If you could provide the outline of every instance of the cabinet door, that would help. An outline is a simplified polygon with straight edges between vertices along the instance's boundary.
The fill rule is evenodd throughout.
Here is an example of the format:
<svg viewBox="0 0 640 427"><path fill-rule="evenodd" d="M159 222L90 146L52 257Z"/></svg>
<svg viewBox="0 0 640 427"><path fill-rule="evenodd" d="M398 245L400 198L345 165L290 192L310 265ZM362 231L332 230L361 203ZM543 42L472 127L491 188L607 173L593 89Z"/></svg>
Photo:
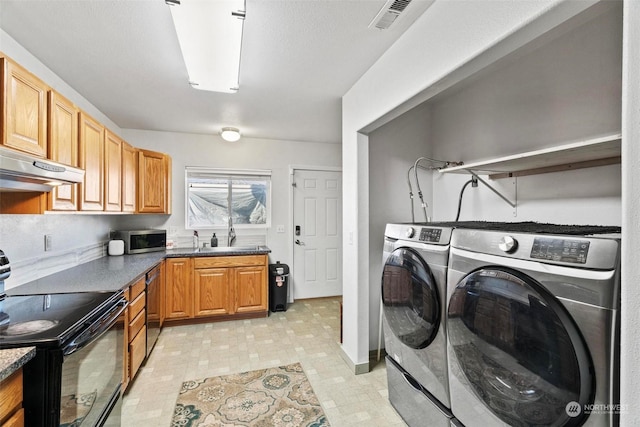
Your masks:
<svg viewBox="0 0 640 427"><path fill-rule="evenodd" d="M24 409L20 408L1 426L4 427L23 427L25 426L24 415Z"/></svg>
<svg viewBox="0 0 640 427"><path fill-rule="evenodd" d="M20 408L23 400L23 373L22 368L20 368L7 378L0 382L0 421L1 421L7 418L19 408Z"/></svg>
<svg viewBox="0 0 640 427"><path fill-rule="evenodd" d="M181 319L193 317L192 275L192 264L190 258L168 258L166 261L165 300L165 319Z"/></svg>
<svg viewBox="0 0 640 427"><path fill-rule="evenodd" d="M195 296L194 300L195 306L195 316L199 317L231 314L232 289L230 269L226 268L212 268L208 269L194 269Z"/></svg>
<svg viewBox="0 0 640 427"><path fill-rule="evenodd" d="M138 149L138 212L143 213L166 213L167 201L166 197L167 187L167 170L165 154L146 150Z"/></svg>
<svg viewBox="0 0 640 427"><path fill-rule="evenodd" d="M143 326L139 333L135 337L131 339L129 346L129 354L130 376L132 380L135 376L146 356L146 327Z"/></svg>
<svg viewBox="0 0 640 427"><path fill-rule="evenodd" d="M78 167L78 110L71 102L54 91L49 91L48 104L48 158L70 166ZM48 210L74 211L78 210L78 184L56 186L49 194L48 201Z"/></svg>
<svg viewBox="0 0 640 427"><path fill-rule="evenodd" d="M122 322L123 336L124 343L123 348L123 372L122 387L123 391L127 389L129 383L131 378L130 375L130 368L129 347L130 339L128 333L130 320L129 311L129 307L127 306L118 322ZM124 290L124 296L129 303L130 301L130 292L129 288Z"/></svg>
<svg viewBox="0 0 640 427"><path fill-rule="evenodd" d="M122 190L121 186L122 170L122 140L110 131L106 129L105 138L105 211L113 211L120 212L122 209Z"/></svg>
<svg viewBox="0 0 640 427"><path fill-rule="evenodd" d="M137 167L138 156L136 148L123 141L122 154L122 212L136 212L137 200L136 196L137 194Z"/></svg>
<svg viewBox="0 0 640 427"><path fill-rule="evenodd" d="M102 125L81 111L79 118L80 122L79 133L79 155L79 167L85 170L84 182L80 184L80 209L86 211L104 211L104 135L105 131Z"/></svg>
<svg viewBox="0 0 640 427"><path fill-rule="evenodd" d="M235 313L266 311L268 306L267 281L267 276L266 267L236 267L234 270L235 296Z"/></svg>
<svg viewBox="0 0 640 427"><path fill-rule="evenodd" d="M32 74L6 58L1 58L2 64L4 90L3 103L5 110L3 115L2 138L2 143L7 146L42 157L47 157L47 116L46 112L47 92L47 86Z"/></svg>

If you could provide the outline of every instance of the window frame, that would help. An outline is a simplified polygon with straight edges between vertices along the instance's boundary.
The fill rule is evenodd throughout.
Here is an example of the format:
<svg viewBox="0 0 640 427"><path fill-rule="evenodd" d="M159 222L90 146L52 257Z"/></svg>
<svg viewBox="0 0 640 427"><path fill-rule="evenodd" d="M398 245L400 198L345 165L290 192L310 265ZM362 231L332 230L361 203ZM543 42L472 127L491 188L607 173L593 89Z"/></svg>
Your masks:
<svg viewBox="0 0 640 427"><path fill-rule="evenodd" d="M196 167L187 166L185 169L185 221L185 230L206 230L211 229L213 230L228 229L228 224L215 224L203 226L194 226L189 223L189 198L191 185L189 179L192 176L196 174L209 175L214 179L221 179L227 181L227 187L230 188L234 179L243 179L261 178L265 180L267 192L266 197L266 224L253 224L233 223L233 227L237 229L246 229L261 230L270 228L271 224L272 174L272 170L252 169L239 169ZM228 191L227 196L228 203L227 216L231 214L230 209L233 193Z"/></svg>

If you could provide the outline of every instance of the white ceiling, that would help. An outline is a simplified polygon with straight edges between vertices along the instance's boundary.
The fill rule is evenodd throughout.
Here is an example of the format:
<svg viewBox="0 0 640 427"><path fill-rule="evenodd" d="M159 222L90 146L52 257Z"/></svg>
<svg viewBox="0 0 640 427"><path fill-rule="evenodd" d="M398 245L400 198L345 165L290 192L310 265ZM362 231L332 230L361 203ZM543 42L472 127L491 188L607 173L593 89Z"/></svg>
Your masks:
<svg viewBox="0 0 640 427"><path fill-rule="evenodd" d="M341 97L376 60L431 4L433 0L414 0L391 28L383 31L367 28L386 0L246 0L246 17L244 28L239 93L230 94L199 91L190 86L169 10L163 0L0 0L0 27L106 115L121 128L215 134L224 126L238 126L246 137L321 142L341 142Z"/></svg>

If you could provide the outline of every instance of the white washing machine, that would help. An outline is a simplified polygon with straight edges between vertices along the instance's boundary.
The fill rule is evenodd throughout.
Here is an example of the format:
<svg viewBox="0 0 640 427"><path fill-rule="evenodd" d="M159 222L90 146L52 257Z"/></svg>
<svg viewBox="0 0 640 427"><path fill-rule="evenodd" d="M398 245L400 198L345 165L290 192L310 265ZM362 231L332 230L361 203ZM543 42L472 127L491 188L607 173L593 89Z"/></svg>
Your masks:
<svg viewBox="0 0 640 427"><path fill-rule="evenodd" d="M521 224L513 223L487 230L455 229L452 234L448 272L447 313L449 379L452 414L467 427L504 426L613 426L619 423L619 363L620 245L619 234L597 234L620 232L617 227L569 227L540 224Z"/></svg>
<svg viewBox="0 0 640 427"><path fill-rule="evenodd" d="M409 426L421 427L426 425L449 427L451 419L447 364L446 333L446 278L450 238L452 226L441 226L436 223L419 224L388 224L385 231L384 252L381 297L390 402Z"/></svg>

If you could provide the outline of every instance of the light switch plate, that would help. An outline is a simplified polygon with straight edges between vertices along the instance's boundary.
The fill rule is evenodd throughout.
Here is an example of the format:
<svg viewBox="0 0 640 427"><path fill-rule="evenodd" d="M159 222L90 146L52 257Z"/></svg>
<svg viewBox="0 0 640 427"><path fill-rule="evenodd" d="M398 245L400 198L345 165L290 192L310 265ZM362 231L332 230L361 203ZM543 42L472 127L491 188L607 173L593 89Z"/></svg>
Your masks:
<svg viewBox="0 0 640 427"><path fill-rule="evenodd" d="M285 228L284 225L277 225L276 229L277 233L283 233L285 232Z"/></svg>
<svg viewBox="0 0 640 427"><path fill-rule="evenodd" d="M48 234L44 236L44 250L46 251L50 251L52 247L52 235Z"/></svg>

